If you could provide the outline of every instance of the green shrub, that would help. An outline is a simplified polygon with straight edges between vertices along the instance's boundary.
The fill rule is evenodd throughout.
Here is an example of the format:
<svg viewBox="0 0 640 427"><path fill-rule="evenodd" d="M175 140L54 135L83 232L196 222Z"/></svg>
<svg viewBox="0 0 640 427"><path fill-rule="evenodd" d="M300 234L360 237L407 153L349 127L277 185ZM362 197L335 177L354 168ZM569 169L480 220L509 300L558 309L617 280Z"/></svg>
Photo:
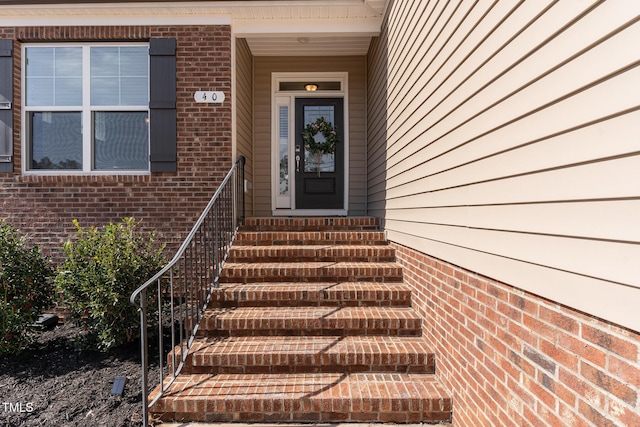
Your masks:
<svg viewBox="0 0 640 427"><path fill-rule="evenodd" d="M162 254L164 246L155 245L155 237L153 233L145 238L136 232L137 222L132 218L125 218L121 223L108 225L100 229L94 227L84 230L75 219L74 224L77 230L77 237L74 242L68 241L64 246L65 259L56 278L56 284L63 294L73 319L85 328L86 334L80 338L80 345L86 349L90 348L104 351L130 341L139 333L139 312L129 301L131 293L161 269L165 263ZM149 308L156 307L152 300Z"/></svg>
<svg viewBox="0 0 640 427"><path fill-rule="evenodd" d="M41 256L39 249L35 246L29 249L26 245L26 236L20 235L14 227L0 219L0 355L17 353L30 345L35 335L34 325L42 311L52 306L55 291L52 280L53 271L47 259Z"/></svg>

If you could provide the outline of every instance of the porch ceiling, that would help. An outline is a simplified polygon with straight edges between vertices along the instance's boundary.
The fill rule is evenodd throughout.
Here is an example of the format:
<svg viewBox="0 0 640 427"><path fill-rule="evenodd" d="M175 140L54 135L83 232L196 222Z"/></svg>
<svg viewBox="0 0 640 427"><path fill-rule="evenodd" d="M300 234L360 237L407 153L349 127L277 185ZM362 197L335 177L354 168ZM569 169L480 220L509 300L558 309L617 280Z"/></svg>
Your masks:
<svg viewBox="0 0 640 427"><path fill-rule="evenodd" d="M285 55L290 56L319 56L366 55L372 37L378 34L387 0L232 0L218 1L196 0L140 0L132 2L119 0L0 0L0 26L92 25L199 24L232 24L234 35L246 38L253 54L257 56Z"/></svg>
<svg viewBox="0 0 640 427"><path fill-rule="evenodd" d="M262 56L281 55L359 55L366 54L371 37L379 33L382 17L387 0L263 0L189 1L139 0L134 2L116 0L0 0L0 26L92 25L199 24L232 24L234 35L246 38L254 55Z"/></svg>

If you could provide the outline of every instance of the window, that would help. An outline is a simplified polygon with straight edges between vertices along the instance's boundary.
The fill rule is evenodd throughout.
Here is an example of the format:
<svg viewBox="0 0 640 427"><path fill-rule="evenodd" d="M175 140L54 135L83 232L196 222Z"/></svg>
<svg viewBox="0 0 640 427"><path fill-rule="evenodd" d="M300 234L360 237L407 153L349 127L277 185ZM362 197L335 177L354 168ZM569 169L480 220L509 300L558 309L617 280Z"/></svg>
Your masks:
<svg viewBox="0 0 640 427"><path fill-rule="evenodd" d="M147 44L116 45L27 45L24 50L25 66L25 137L26 169L33 171L66 171L89 172L149 171L149 48Z"/></svg>

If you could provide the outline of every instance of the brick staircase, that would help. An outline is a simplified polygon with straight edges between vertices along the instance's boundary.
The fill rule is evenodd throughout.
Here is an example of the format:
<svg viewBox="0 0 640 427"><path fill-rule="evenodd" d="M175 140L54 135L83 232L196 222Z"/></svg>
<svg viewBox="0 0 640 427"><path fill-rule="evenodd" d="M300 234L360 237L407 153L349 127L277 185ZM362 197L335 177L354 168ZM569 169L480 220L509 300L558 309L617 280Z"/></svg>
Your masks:
<svg viewBox="0 0 640 427"><path fill-rule="evenodd" d="M402 283L402 269L395 261L395 252L386 242L375 218L249 218L238 235L222 273L221 285L214 293L212 303L203 320L198 337L179 377L152 409L152 414L166 421L245 422L361 422L439 423L451 420L451 400L434 376L435 357L421 337L421 319L411 307L410 289Z"/></svg>

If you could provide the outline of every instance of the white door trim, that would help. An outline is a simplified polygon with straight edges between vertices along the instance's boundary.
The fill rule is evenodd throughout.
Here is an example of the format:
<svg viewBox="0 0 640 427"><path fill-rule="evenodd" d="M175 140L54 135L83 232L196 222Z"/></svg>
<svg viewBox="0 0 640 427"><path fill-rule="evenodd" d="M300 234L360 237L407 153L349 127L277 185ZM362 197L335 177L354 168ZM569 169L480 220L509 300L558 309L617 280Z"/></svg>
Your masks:
<svg viewBox="0 0 640 427"><path fill-rule="evenodd" d="M283 72L272 73L271 86L271 187L272 191L271 198L272 216L333 215L346 216L348 212L349 188L349 121L348 72L311 72L305 73ZM325 98L330 97L343 99L344 109L344 197L342 209L295 209L295 180L291 172L295 169L294 153L295 139L295 98L308 98L312 97ZM288 164L289 178L288 195L280 195L280 159L279 106L288 106L288 137L289 141ZM303 90L299 91L279 91L280 82L295 82L316 83L329 81L341 83L341 90L337 90L309 92Z"/></svg>

